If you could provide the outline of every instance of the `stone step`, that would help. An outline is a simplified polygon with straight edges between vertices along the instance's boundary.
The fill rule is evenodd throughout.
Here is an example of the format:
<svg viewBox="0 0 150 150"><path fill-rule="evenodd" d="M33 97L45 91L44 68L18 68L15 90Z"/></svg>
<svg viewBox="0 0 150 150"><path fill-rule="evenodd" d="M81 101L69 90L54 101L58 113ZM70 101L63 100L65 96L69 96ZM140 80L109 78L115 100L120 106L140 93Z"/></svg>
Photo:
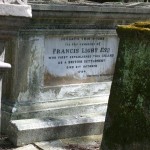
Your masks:
<svg viewBox="0 0 150 150"><path fill-rule="evenodd" d="M64 138L81 136L102 134L103 130L104 123L105 117L104 115L96 114L87 114L89 115L67 116L60 117L54 118L47 118L31 119L15 120L11 121L10 125L9 126L9 138L13 143L14 145L19 146L31 143L40 141L44 141Z"/></svg>
<svg viewBox="0 0 150 150"><path fill-rule="evenodd" d="M47 117L51 117L69 115L74 115L90 113L100 113L104 115L105 115L107 107L108 99L109 95L108 94L100 97L90 98L75 100L70 100L54 102L35 104L27 106L20 106L13 115L14 116L13 118L14 120L21 119L40 118Z"/></svg>

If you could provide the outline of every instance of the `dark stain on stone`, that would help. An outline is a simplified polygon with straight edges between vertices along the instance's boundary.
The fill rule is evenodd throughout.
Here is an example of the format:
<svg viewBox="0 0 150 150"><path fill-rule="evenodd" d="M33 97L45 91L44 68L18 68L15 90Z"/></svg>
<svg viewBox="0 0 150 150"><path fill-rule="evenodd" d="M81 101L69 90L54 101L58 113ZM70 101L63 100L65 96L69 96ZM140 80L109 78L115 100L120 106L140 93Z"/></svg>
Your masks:
<svg viewBox="0 0 150 150"><path fill-rule="evenodd" d="M150 56L150 33L149 29L137 27L133 25L127 26L122 26L117 29L118 34L120 38L119 48L118 55L114 77L111 89L107 112L101 149L104 150L149 150L150 148L150 87L150 60L149 62Z"/></svg>

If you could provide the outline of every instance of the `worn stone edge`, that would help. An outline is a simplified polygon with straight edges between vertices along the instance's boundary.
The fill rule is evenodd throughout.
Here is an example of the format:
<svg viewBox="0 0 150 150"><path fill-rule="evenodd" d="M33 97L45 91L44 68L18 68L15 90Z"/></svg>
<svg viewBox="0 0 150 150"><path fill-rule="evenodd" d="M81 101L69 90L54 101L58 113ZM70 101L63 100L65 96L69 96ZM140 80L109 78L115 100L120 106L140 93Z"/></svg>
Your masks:
<svg viewBox="0 0 150 150"><path fill-rule="evenodd" d="M73 5L65 4L31 4L33 10L37 10L52 11L70 11L81 12L79 11L86 12L103 12L108 13L106 12L121 13L121 12L128 13L150 13L150 4L148 3L142 3L136 4L138 3L126 4L121 4L115 5L115 3L111 4L103 3L105 4L95 5L83 5L77 4Z"/></svg>
<svg viewBox="0 0 150 150"><path fill-rule="evenodd" d="M30 5L24 5L10 4L0 4L0 16L8 16L23 17L27 17L31 18L32 16L32 9Z"/></svg>

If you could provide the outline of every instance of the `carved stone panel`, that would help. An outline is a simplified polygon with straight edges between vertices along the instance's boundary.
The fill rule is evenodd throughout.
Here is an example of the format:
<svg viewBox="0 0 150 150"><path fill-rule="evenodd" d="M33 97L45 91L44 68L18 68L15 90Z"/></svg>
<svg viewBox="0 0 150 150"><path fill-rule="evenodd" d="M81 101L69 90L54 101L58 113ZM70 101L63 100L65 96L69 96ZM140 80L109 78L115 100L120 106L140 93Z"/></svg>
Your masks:
<svg viewBox="0 0 150 150"><path fill-rule="evenodd" d="M114 70L115 62L117 54L118 44L118 40L116 36L99 36L95 37L89 36L79 37L71 36L69 37L51 37L46 39L45 44L44 65L45 69L44 76L44 85L47 86L70 84L83 83L87 83L111 80Z"/></svg>

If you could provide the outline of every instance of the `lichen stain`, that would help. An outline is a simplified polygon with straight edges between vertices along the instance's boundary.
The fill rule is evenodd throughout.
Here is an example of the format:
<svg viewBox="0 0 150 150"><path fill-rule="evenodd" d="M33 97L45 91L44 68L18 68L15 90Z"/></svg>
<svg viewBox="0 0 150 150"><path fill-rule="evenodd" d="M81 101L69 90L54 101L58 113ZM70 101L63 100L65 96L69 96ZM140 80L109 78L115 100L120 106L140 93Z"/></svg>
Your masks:
<svg viewBox="0 0 150 150"><path fill-rule="evenodd" d="M150 60L149 62L150 54L150 29L145 28L137 27L137 23L136 26L132 25L126 26L122 26L117 29L120 39L118 55L115 72L110 94L107 113L103 139L102 146L102 150L141 150L141 146L143 150L149 150L150 148L150 100L150 76L149 78L150 72ZM150 21L149 26L147 22L145 25L150 27Z"/></svg>
<svg viewBox="0 0 150 150"><path fill-rule="evenodd" d="M37 72L35 71L34 70L33 75L29 82L29 95L32 97L38 97L36 96L40 93L39 86L39 79L37 75Z"/></svg>
<svg viewBox="0 0 150 150"><path fill-rule="evenodd" d="M112 79L112 75L109 74L108 76L105 75L101 76L100 74L96 76L93 75L93 77L91 74L90 78L88 75L86 78L82 79L76 78L72 75L68 75L60 77L61 76L56 76L52 74L48 73L50 72L45 71L44 76L44 85L47 86L65 85L69 84L73 84L88 83L97 82L104 81L108 81ZM109 69L108 71L110 71Z"/></svg>

